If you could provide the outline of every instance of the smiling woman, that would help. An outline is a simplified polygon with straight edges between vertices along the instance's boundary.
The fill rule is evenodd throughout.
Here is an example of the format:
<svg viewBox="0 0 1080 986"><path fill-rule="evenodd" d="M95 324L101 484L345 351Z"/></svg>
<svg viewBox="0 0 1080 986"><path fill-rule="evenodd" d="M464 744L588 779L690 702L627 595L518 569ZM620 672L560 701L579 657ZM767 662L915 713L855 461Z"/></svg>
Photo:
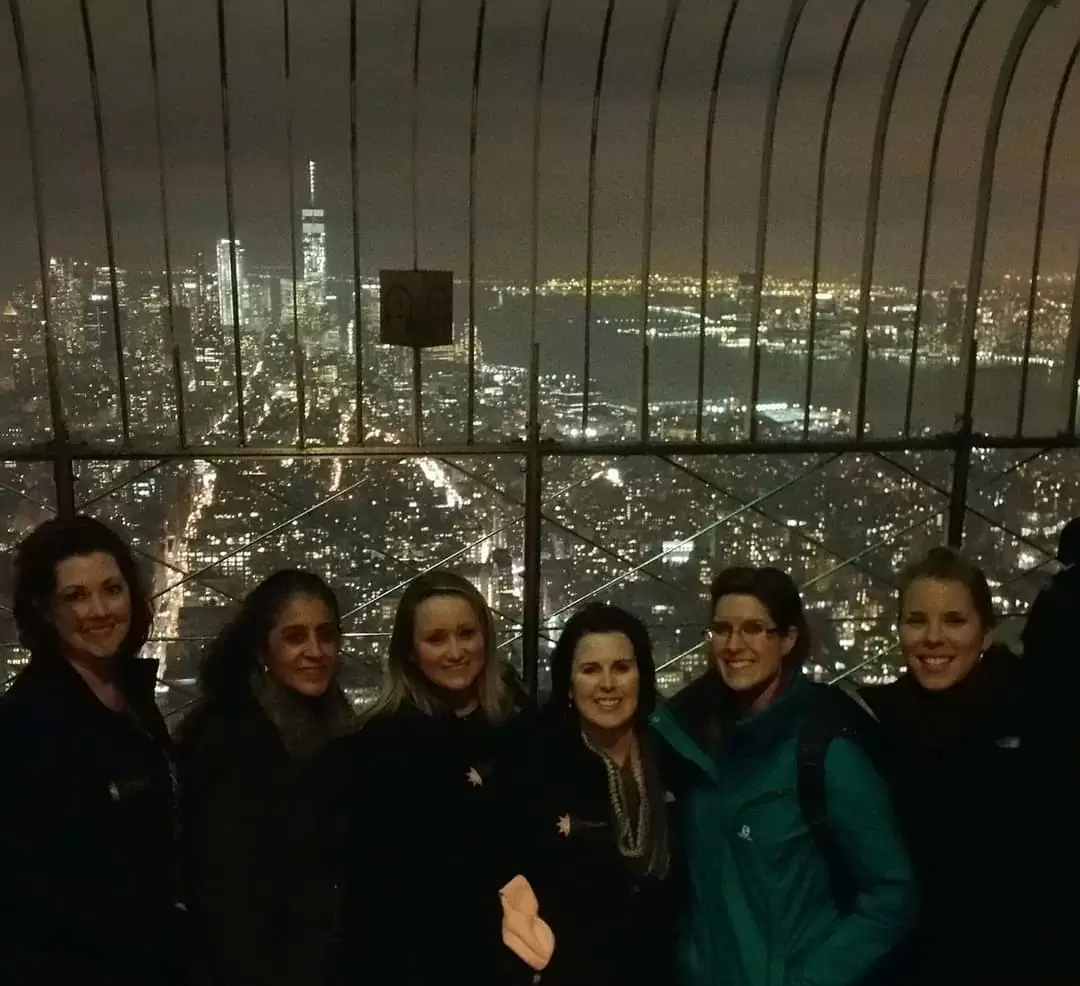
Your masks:
<svg viewBox="0 0 1080 986"><path fill-rule="evenodd" d="M713 667L654 716L653 724L669 752L668 769L677 800L685 878L690 888L681 943L682 982L689 986L802 986L809 983L869 986L911 926L915 903L914 880L882 780L853 734L836 731L817 760L824 809L817 821L808 810L806 751L832 700L802 675L810 644L800 591L789 575L775 568L732 567L714 578L708 636ZM844 869L834 871L833 854Z"/></svg>
<svg viewBox="0 0 1080 986"><path fill-rule="evenodd" d="M469 581L453 573L435 570L413 580L403 594L394 619L382 695L358 732L332 746L323 773L342 822L341 878L343 889L341 981L387 986L398 983L422 986L472 982L497 984L513 958L502 945L499 891L511 876L504 871L499 793L505 778L500 754L516 722L522 697L510 670L499 657L492 618L485 600Z"/></svg>
<svg viewBox="0 0 1080 986"><path fill-rule="evenodd" d="M1038 655L1021 659L993 641L995 618L992 592L980 567L950 548L938 547L900 573L899 641L909 673L889 685L863 688L863 694L881 722L883 762L922 888L923 907L904 980L932 986L979 986L986 983L1023 983L1027 986L1053 986L1080 981L1080 965L1074 943L1075 888L1080 872L1074 837L1080 821L1072 778L1080 761L1072 693L1068 688L1048 689Z"/></svg>
<svg viewBox="0 0 1080 986"><path fill-rule="evenodd" d="M566 624L551 659L552 694L536 726L515 759L512 831L518 834L515 865L534 887L541 915L554 932L555 948L542 980L551 986L631 986L674 982L673 887L668 819L669 804L654 744L646 725L656 700L655 674L648 631L636 617L619 607L594 603L575 614Z"/></svg>
<svg viewBox="0 0 1080 986"><path fill-rule="evenodd" d="M246 597L234 619L223 629L206 654L201 669L202 700L180 727L178 743L182 782L185 859L196 944L196 984L243 982L267 986L302 982L317 986L328 981L336 900L326 848L331 842L307 795L312 759L331 738L352 728L352 712L336 680L340 664L340 616L336 595L317 574L287 569L268 577Z"/></svg>
<svg viewBox="0 0 1080 986"><path fill-rule="evenodd" d="M114 557L107 552L98 551L88 555L76 555L59 562L56 567L53 613L53 625L64 649L92 685L112 681L107 667L115 658L131 626L131 590ZM117 707L122 697L115 692L108 694L107 703Z"/></svg>
<svg viewBox="0 0 1080 986"><path fill-rule="evenodd" d="M176 789L170 740L154 700L156 663L138 659L150 626L150 605L132 555L120 537L95 519L78 517L48 521L30 534L18 547L15 568L14 614L21 644L31 653L30 662L0 702L0 789L10 793L0 809L0 948L5 977L13 982L44 982L64 986L96 982L161 986L181 981L176 883Z"/></svg>

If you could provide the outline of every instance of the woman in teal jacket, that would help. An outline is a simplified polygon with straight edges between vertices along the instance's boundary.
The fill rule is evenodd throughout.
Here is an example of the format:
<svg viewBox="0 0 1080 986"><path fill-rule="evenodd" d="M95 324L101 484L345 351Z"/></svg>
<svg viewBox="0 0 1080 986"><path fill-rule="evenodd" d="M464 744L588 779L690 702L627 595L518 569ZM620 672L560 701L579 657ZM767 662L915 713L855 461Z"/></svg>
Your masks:
<svg viewBox="0 0 1080 986"><path fill-rule="evenodd" d="M713 668L653 717L653 727L668 745L669 774L684 853L687 897L681 948L682 986L855 986L870 983L888 955L905 936L914 920L915 893L910 865L899 836L884 784L856 741L839 734L823 749L824 826L837 859L826 859L821 836L808 825L806 802L798 797L800 733L827 697L801 673L809 642L800 595L790 577L772 568L733 568L719 574L712 587L712 618L708 633ZM851 894L839 894L836 866L840 865Z"/></svg>

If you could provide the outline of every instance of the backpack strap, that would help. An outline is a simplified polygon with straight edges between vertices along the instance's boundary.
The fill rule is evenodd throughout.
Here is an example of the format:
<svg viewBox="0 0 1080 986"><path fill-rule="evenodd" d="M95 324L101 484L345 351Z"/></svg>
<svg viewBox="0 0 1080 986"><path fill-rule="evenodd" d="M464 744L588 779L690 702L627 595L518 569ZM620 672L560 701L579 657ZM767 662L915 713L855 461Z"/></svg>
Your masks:
<svg viewBox="0 0 1080 986"><path fill-rule="evenodd" d="M813 704L798 733L796 760L796 780L797 796L802 817L827 868L835 902L841 912L849 912L854 905L857 889L835 834L828 821L825 762L829 746L833 739L841 736L855 738L858 731L837 708L836 700L840 691L824 686L817 686L821 693ZM862 697L845 689L844 694L869 711Z"/></svg>

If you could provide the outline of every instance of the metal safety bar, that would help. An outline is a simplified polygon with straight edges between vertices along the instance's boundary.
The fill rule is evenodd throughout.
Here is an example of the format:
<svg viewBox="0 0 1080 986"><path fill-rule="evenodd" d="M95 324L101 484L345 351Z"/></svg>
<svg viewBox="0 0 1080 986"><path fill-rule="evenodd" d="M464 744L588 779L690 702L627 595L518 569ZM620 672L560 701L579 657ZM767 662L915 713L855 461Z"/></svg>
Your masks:
<svg viewBox="0 0 1080 986"><path fill-rule="evenodd" d="M541 395L538 306L547 73L558 34L552 31L553 0L538 4L537 62L532 91L529 258L529 383L525 440L476 441L478 357L478 161L487 1L479 0L475 8L468 142L468 373L464 444L424 440L420 353L414 359L413 441L401 444L372 432L377 444L367 442L364 319L361 300L360 132L359 0L348 0L349 150L353 309L355 433L354 444L312 447L300 309L294 161L295 89L291 2L281 3L288 185L281 189L290 214L296 443L252 444L245 410L244 344L234 164L231 51L238 13L219 0L214 5L230 284L232 362L235 375L236 438L225 444L191 444L188 423L191 411L176 324L176 290L155 0L145 0L166 301L166 347L177 411L175 445L136 438L131 417L111 178L118 161L107 153L108 104L99 85L99 55L89 1L79 0L82 40L88 65L96 163L112 307L121 443L70 441L65 417L41 149L24 3L8 0L27 135L40 290L40 331L43 339L52 441L0 448L0 460L51 463L58 511L63 515L94 506L165 463L199 460L382 459L515 455L525 463L525 497L509 497L522 514L437 560L431 567L452 563L497 534L523 524L523 627L524 647L526 680L536 690L542 627L581 602L641 574L676 587L651 567L674 550L670 545L638 562L543 509L552 499L587 483L588 478L546 496L541 488L548 459L658 456L740 505L676 545L683 545L746 512L774 520L762 504L802 475L754 497L742 496L677 461L679 456L823 455L810 473L845 452L873 453L949 501L929 517L947 516L950 542L961 544L968 513L1036 550L1046 550L969 503L968 486L976 449L1077 449L1077 384L1080 379L1080 265L1077 271L1057 433L1026 437L1033 338L1045 246L1051 161L1080 45L1073 46L1055 91L1042 157L1015 432L979 435L973 420L978 357L978 324L998 148L1012 84L1036 27L1054 0L1029 0L1015 26L997 74L981 157L963 323L963 402L955 429L912 436L915 391L942 146L956 81L986 4L973 0L954 48L937 109L926 180L902 436L891 438L872 434L867 417L870 327L873 321L875 260L886 174L885 158L902 72L920 26L949 0L909 0L891 48L874 126L860 268L851 435L811 435L824 234L829 215L825 203L836 110L852 45L867 8L865 0L849 0L837 49L828 53L831 70L817 145L806 377L797 436L763 438L759 408L774 157L792 50L808 17L809 0L785 1L786 14L769 69L753 248L749 372L742 437L728 441L706 441L707 347L715 187L730 157L716 139L724 70L741 5L735 0L709 16L708 45L715 45L705 125L693 440L654 440L650 423L652 348L650 322L656 206L663 178L656 166L659 121L678 19L695 15L677 0L667 0L650 45L648 117L638 293L641 367L637 433L631 441L589 437L597 400L591 377L598 360L595 329L598 157L615 18L616 0L597 0L602 14L592 86L588 150L581 440L540 441L546 409ZM621 565L622 574L541 619L541 527L546 521ZM412 22L409 218L413 267L420 265L420 186L423 0L416 0ZM180 576L161 591L170 593L359 487L356 482L291 513L288 519L191 572L154 558ZM80 504L75 497L75 462L153 462ZM952 485L931 482L889 456L902 452L941 452L953 455ZM852 567L887 542L875 543L844 557L822 539L797 530L800 541L833 554L837 563L808 584ZM402 587L404 582L356 606L347 616L355 616ZM488 489L494 485L455 465Z"/></svg>

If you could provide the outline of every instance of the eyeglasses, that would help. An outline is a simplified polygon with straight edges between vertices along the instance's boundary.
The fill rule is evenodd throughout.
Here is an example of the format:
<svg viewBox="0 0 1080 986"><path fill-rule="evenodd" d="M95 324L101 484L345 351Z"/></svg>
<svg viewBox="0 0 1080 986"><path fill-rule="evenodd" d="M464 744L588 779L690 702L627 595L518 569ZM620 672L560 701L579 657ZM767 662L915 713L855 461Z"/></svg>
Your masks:
<svg viewBox="0 0 1080 986"><path fill-rule="evenodd" d="M741 639L748 644L759 643L768 637L777 635L779 631L776 626L770 626L760 621L751 620L738 625L734 625L726 622L716 622L705 628L704 635L709 642L714 642L721 646L726 646L731 640L734 634L738 633Z"/></svg>

